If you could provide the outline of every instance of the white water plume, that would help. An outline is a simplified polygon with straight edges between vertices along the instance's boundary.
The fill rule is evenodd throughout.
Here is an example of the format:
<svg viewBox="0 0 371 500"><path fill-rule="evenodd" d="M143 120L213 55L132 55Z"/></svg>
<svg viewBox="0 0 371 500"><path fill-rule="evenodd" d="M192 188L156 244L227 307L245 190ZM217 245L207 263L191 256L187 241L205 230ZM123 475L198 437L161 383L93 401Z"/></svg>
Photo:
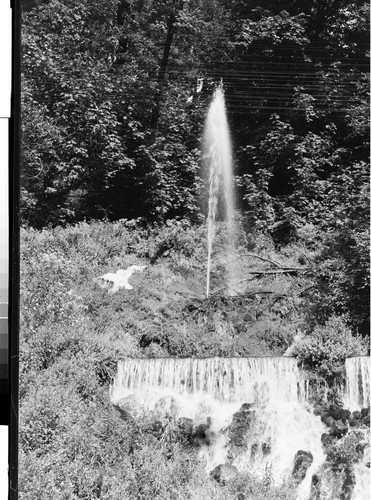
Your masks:
<svg viewBox="0 0 371 500"><path fill-rule="evenodd" d="M234 223L233 218L234 204L233 181L233 172L232 149L227 117L224 94L221 84L215 91L207 115L204 132L203 143L205 154L205 162L208 173L208 183L209 187L208 204L208 216L207 220L208 238L207 278L206 291L206 296L209 297L210 287L210 279L212 248L215 235L215 222L217 217L220 201L224 202L224 217L227 227L227 236L228 242L226 250L226 259L234 248ZM227 269L228 274L231 274L231 270Z"/></svg>
<svg viewBox="0 0 371 500"><path fill-rule="evenodd" d="M305 499L309 496L311 477L324 460L320 437L325 430L319 417L312 414L306 400L305 384L294 358L284 357L267 357L263 358L226 358L186 359L170 358L148 359L126 359L119 362L117 375L111 385L110 392L111 401L116 404L134 397L137 407L147 412L153 412L162 418L169 415L176 419L183 417L191 419L193 426L207 423L208 442L200 445L200 457L205 463L205 470L210 471L219 464L232 462L241 472L248 471L261 479L269 469L273 480L277 485L292 476L295 455L300 449L313 454L313 462L299 488L298 498ZM241 411L243 403L248 403L249 420L246 429L240 437L244 443L242 448L235 447L229 433L236 412Z"/></svg>

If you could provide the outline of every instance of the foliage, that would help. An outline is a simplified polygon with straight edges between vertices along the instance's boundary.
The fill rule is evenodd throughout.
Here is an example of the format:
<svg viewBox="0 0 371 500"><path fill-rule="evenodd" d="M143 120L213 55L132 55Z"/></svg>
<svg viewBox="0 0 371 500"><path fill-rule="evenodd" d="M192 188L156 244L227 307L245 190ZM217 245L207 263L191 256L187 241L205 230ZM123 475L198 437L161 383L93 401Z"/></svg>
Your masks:
<svg viewBox="0 0 371 500"><path fill-rule="evenodd" d="M22 218L35 227L106 216L111 219L144 217L157 223L174 217L199 220L200 160L200 139L205 112L215 83L223 78L235 149L235 167L243 210L249 214L251 226L272 233L277 244L296 241L299 228L308 223L334 229L338 219L334 207L343 207L345 215L351 212L360 166L368 178L368 5L359 3L337 2L321 8L314 2L211 2L134 2L110 0L103 9L98 2L55 0L33 7L28 1L23 17L23 135Z"/></svg>
<svg viewBox="0 0 371 500"><path fill-rule="evenodd" d="M129 221L124 219L116 222L82 222L73 226L39 230L22 228L20 374L20 490L24 498L108 498L215 498L236 500L244 489L248 499L291 498L291 485L277 489L267 480L260 482L246 476L234 483L223 487L207 476L195 456L196 451L172 421L160 427L150 418L132 422L122 420L109 405L108 384L116 369L117 360L124 357L239 355L275 355L284 353L293 336L292 315L285 316L280 302L251 299L251 311L258 311L240 331L231 318L241 307L241 298L224 298L231 303L223 306L223 297L216 297L212 306L204 301L206 245L204 229L184 221L171 222L151 229L141 220ZM96 277L134 264L147 265L146 270L131 277L132 289L111 293L97 284ZM294 263L298 259L295 250L286 249L286 255L278 255L265 235L255 241L250 234L249 247L275 260ZM275 286L277 292L290 291L290 280L260 284L254 280L249 287ZM190 315L187 305L195 304L196 296L199 303L198 318ZM248 270L251 263L241 263L241 269Z"/></svg>
<svg viewBox="0 0 371 500"><path fill-rule="evenodd" d="M345 227L326 237L322 250L317 259L312 275L314 286L309 290L307 300L307 315L309 324L323 324L332 315L346 315L354 331L358 332L365 336L369 335L369 303L370 299L369 248L369 228L362 232L356 232Z"/></svg>
<svg viewBox="0 0 371 500"><path fill-rule="evenodd" d="M341 440L331 446L327 453L327 460L331 463L335 464L334 468L340 470L345 467L362 460L363 456L363 450L366 446L365 437L361 430L360 432L356 431L349 433ZM364 442L364 446L361 445L362 441Z"/></svg>
<svg viewBox="0 0 371 500"><path fill-rule="evenodd" d="M344 362L346 357L357 356L367 354L368 348L368 343L364 341L361 337L353 336L351 331L347 323L344 318L333 316L322 326L315 327L313 331L296 340L293 347L293 355L303 362L305 368L313 370L320 376L331 382L337 378L342 377Z"/></svg>
<svg viewBox="0 0 371 500"><path fill-rule="evenodd" d="M300 326L305 325L306 334L294 341L293 350L305 366L330 382L339 377L345 356L366 354L369 329L369 75L369 6L360 2L202 0L177 1L81 0L24 0L22 40L22 151L21 216L26 229L22 229L21 282L20 416L20 487L25 499L130 498L292 499L292 485L274 488L268 475L262 482L244 476L223 487L206 476L192 452L181 439L172 439L172 426L154 432L154 422L124 423L108 406L107 391L118 357L283 355ZM198 224L204 220L200 141L205 114L215 86L222 78L234 147L234 162L240 232L237 247L240 302L224 297L227 262L223 250L226 237L221 224L214 244L211 299L204 300L206 256L205 228ZM132 275L133 290L114 293L100 287L97 277L133 265L146 265L144 272ZM268 274L281 266L298 267L298 274ZM347 447L333 452L344 457Z"/></svg>

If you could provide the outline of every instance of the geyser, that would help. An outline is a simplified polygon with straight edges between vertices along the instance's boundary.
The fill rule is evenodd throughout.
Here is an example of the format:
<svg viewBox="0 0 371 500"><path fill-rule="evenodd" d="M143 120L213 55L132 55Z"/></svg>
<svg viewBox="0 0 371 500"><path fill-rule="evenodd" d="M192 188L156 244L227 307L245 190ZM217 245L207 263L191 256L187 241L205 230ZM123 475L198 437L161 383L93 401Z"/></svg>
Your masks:
<svg viewBox="0 0 371 500"><path fill-rule="evenodd" d="M232 150L226 110L224 94L222 84L220 84L213 94L213 98L208 111L204 131L203 144L206 170L208 173L208 206L207 229L208 247L206 295L208 298L210 291L210 277L212 248L215 235L215 224L218 214L218 209L224 206L224 212L223 216L227 229L227 244L226 253L227 259L234 246L234 230L233 217L234 205L233 182L233 173ZM230 281L232 270L227 268L228 278Z"/></svg>

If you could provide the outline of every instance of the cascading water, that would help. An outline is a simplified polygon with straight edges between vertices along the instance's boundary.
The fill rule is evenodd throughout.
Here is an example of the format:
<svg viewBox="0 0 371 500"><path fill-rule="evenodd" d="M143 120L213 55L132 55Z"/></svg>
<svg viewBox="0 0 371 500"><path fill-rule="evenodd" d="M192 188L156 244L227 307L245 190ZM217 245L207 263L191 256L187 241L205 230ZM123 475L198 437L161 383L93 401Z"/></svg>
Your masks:
<svg viewBox="0 0 371 500"><path fill-rule="evenodd" d="M344 407L352 411L359 411L370 406L370 357L366 356L347 358L345 363L346 375L346 384L343 399ZM370 430L364 432L364 442L368 443L365 448L363 460L359 463L355 464L354 470L356 479L353 493L352 500L369 500L371 496L370 485Z"/></svg>
<svg viewBox="0 0 371 500"><path fill-rule="evenodd" d="M346 377L346 384L344 398L344 406L351 411L355 411L370 406L370 358L366 356L347 358L345 363Z"/></svg>
<svg viewBox="0 0 371 500"><path fill-rule="evenodd" d="M227 358L183 359L171 358L149 359L127 359L119 362L117 375L110 387L110 397L113 404L120 405L134 401L136 407L147 412L154 412L159 417L171 416L176 419L185 418L192 419L193 426L207 423L209 440L200 446L200 458L204 461L207 472L224 462L235 466L242 472L247 471L261 478L269 471L275 483L280 484L292 474L295 454L301 449L313 454L313 462L298 490L298 498L305 499L309 496L311 478L324 459L320 438L325 429L319 417L312 414L306 401L305 383L293 357L268 357L263 358ZM248 427L241 437L244 443L242 448L234 447L230 432L236 412L240 411L248 403L249 419Z"/></svg>
<svg viewBox="0 0 371 500"><path fill-rule="evenodd" d="M208 199L208 216L207 220L208 240L207 274L206 295L208 298L210 290L210 276L212 249L215 232L215 222L217 217L219 201L223 199L225 210L224 216L227 227L228 248L226 250L226 256L228 257L234 245L234 235L233 212L234 208L232 148L226 112L225 99L222 84L215 91L208 112L205 125L203 141L203 145L205 154L205 162L208 173L209 194ZM228 274L231 274L231 270L227 269Z"/></svg>

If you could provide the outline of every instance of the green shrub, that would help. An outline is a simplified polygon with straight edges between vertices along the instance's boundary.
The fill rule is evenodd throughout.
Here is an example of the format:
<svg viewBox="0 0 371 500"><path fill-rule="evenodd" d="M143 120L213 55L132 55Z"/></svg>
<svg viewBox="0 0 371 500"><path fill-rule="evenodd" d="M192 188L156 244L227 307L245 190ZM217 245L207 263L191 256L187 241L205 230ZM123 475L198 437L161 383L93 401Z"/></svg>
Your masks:
<svg viewBox="0 0 371 500"><path fill-rule="evenodd" d="M367 342L360 337L352 335L352 332L344 318L333 316L322 326L317 326L313 331L298 339L293 347L293 355L303 362L305 368L316 371L317 374L330 381L341 377L344 369L344 362L347 357L356 356L367 354Z"/></svg>

